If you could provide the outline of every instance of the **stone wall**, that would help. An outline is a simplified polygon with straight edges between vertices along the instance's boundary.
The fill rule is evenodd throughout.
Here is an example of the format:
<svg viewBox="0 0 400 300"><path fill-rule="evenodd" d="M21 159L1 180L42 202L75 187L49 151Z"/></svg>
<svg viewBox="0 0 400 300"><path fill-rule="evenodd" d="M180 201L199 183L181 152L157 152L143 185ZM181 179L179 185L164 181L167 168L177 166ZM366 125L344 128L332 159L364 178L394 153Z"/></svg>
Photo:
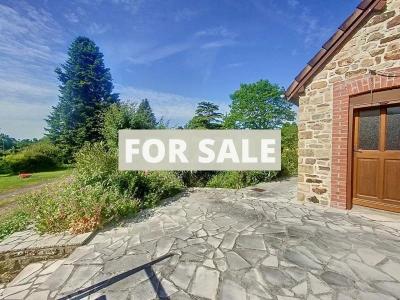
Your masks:
<svg viewBox="0 0 400 300"><path fill-rule="evenodd" d="M65 257L72 253L74 249L88 242L95 234L95 232L90 232L77 235L73 235L68 232L64 232L53 234L47 234L41 235L31 228L21 232L16 232L0 242L0 284L6 282L10 281L24 268L29 264L36 262L58 259Z"/></svg>
<svg viewBox="0 0 400 300"><path fill-rule="evenodd" d="M343 191L343 201L335 199L331 204L332 188L335 184L335 180L332 176L332 167L346 162L332 160L332 143L334 131L339 129L333 127L333 111L347 111L342 109L338 110L339 102L335 101L333 93L334 86L343 82L347 82L364 75L368 76L369 70L385 71L400 66L400 0L388 0L386 8L382 12L376 13L364 24L356 32L342 48L307 85L304 94L299 97L299 172L298 199L302 201L308 201L345 208L346 196ZM334 117L346 118L345 114ZM347 140L343 140L343 145L347 144ZM341 122L335 122L339 127ZM335 139L335 143L342 141ZM340 168L346 168L345 164Z"/></svg>
<svg viewBox="0 0 400 300"><path fill-rule="evenodd" d="M27 266L32 263L59 259L67 257L80 245L76 245L74 246L57 246L49 247L38 249L29 249L17 251L12 251L4 253L0 253L0 284L10 282L16 276Z"/></svg>

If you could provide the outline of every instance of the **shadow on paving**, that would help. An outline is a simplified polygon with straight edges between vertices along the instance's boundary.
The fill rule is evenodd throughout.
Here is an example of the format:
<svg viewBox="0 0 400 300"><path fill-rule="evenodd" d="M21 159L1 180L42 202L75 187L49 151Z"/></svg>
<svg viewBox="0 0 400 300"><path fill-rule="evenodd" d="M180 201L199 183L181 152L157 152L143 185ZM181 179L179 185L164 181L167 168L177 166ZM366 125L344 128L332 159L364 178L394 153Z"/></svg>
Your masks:
<svg viewBox="0 0 400 300"><path fill-rule="evenodd" d="M167 294L164 289L160 281L155 274L151 266L164 260L173 256L174 254L171 253L160 257L150 262L130 270L122 273L111 278L100 282L88 287L77 291L69 295L63 297L58 300L66 300L71 299L75 300L82 299L109 286L130 276L140 271L144 270L149 278L154 290L159 298L169 300L170 298L166 296ZM105 300L108 298L104 295L103 295L95 299L98 300Z"/></svg>

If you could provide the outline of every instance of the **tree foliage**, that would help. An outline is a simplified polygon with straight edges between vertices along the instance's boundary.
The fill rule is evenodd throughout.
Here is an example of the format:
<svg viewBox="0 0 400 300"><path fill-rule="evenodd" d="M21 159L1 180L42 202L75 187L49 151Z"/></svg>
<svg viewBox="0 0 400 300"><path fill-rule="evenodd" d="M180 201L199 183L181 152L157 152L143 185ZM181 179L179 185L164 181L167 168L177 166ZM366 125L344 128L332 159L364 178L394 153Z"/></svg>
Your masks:
<svg viewBox="0 0 400 300"><path fill-rule="evenodd" d="M292 104L281 96L284 92L283 88L266 80L261 80L257 82L249 84L241 84L240 89L236 91L231 95L232 103L230 106L230 111L224 122L224 126L227 128L244 129L271 129L280 128L284 123L295 121L295 113L292 108Z"/></svg>
<svg viewBox="0 0 400 300"><path fill-rule="evenodd" d="M2 133L0 133L0 155L4 154L4 155L8 152L10 152L21 149L25 147L38 142L39 140L35 138L33 139L17 139L9 136L9 135Z"/></svg>
<svg viewBox="0 0 400 300"><path fill-rule="evenodd" d="M60 167L59 149L52 144L47 140L43 140L41 141L27 146L20 151L16 153L10 154L4 157L4 160L7 164L13 173L24 172L32 172L47 171L54 170Z"/></svg>
<svg viewBox="0 0 400 300"><path fill-rule="evenodd" d="M143 99L140 103L135 114L135 121L137 125L136 126L141 129L152 129L156 128L157 124L157 121L149 102L147 99Z"/></svg>
<svg viewBox="0 0 400 300"><path fill-rule="evenodd" d="M211 102L203 101L198 104L195 113L194 117L187 123L186 128L191 129L218 129L222 127L222 119L223 115L219 111L219 106Z"/></svg>
<svg viewBox="0 0 400 300"><path fill-rule="evenodd" d="M0 151L6 151L15 148L17 144L17 140L16 139L9 136L5 134L1 133L0 136Z"/></svg>
<svg viewBox="0 0 400 300"><path fill-rule="evenodd" d="M122 129L154 129L159 127L159 123L157 122L148 100L144 99L138 106L134 103L120 103L111 105L104 114L104 122L102 130L102 133L109 147L114 148L118 147L118 131Z"/></svg>
<svg viewBox="0 0 400 300"><path fill-rule="evenodd" d="M296 123L287 123L282 126L281 131L281 136L282 140L281 147L281 154L282 168L281 175L288 176L292 176L297 174L298 166L298 127Z"/></svg>
<svg viewBox="0 0 400 300"><path fill-rule="evenodd" d="M110 70L104 66L103 55L93 41L85 37L78 37L71 45L68 51L68 58L65 64L55 70L60 82L59 90L60 90L59 102L53 109L47 120L47 134L53 143L63 150L64 156L69 159L86 141L95 141L100 140L103 117L103 112L112 104L118 102L118 95L113 92L113 85Z"/></svg>
<svg viewBox="0 0 400 300"><path fill-rule="evenodd" d="M282 143L282 147L289 149L296 149L298 146L298 127L296 123L288 123L284 125L283 125L281 129L282 140L281 145Z"/></svg>

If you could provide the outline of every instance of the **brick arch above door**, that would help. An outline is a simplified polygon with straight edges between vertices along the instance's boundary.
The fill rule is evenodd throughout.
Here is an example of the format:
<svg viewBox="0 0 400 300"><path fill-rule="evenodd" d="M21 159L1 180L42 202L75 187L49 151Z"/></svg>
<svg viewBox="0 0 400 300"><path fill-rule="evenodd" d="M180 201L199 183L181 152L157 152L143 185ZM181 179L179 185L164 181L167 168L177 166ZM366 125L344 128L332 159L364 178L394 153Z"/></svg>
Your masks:
<svg viewBox="0 0 400 300"><path fill-rule="evenodd" d="M351 143L349 143L349 137L351 137L352 125L352 116L350 116L350 99L355 96L367 93L376 92L389 89L400 88L400 77L389 77L378 75L362 75L343 81L335 83L333 87L333 101L332 146L332 160L331 183L331 206L336 208L347 209L351 209L351 158ZM393 68L381 71L385 73L396 73L400 74L400 68Z"/></svg>

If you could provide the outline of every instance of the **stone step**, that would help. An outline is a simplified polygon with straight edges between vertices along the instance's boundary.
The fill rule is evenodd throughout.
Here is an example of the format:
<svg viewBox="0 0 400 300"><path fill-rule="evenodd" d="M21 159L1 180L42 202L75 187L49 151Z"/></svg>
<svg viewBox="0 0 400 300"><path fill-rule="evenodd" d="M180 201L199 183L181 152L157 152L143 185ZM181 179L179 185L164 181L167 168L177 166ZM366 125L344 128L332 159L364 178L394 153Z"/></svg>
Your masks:
<svg viewBox="0 0 400 300"><path fill-rule="evenodd" d="M46 299L48 295L45 295L41 292L40 296L36 291L39 286L51 277L52 274L64 263L65 259L58 259L60 260L55 260L43 262L38 262L30 264L26 267L9 283L2 288L0 287L0 299L25 299L25 297L29 295L28 299Z"/></svg>
<svg viewBox="0 0 400 300"><path fill-rule="evenodd" d="M45 234L41 235L32 228L21 232L17 232L0 242L0 283L8 283L21 272L24 268L30 264L38 262L61 259L66 257L74 251L78 247L86 243L96 233L93 232L86 233L75 235L68 232L64 232L55 234Z"/></svg>

